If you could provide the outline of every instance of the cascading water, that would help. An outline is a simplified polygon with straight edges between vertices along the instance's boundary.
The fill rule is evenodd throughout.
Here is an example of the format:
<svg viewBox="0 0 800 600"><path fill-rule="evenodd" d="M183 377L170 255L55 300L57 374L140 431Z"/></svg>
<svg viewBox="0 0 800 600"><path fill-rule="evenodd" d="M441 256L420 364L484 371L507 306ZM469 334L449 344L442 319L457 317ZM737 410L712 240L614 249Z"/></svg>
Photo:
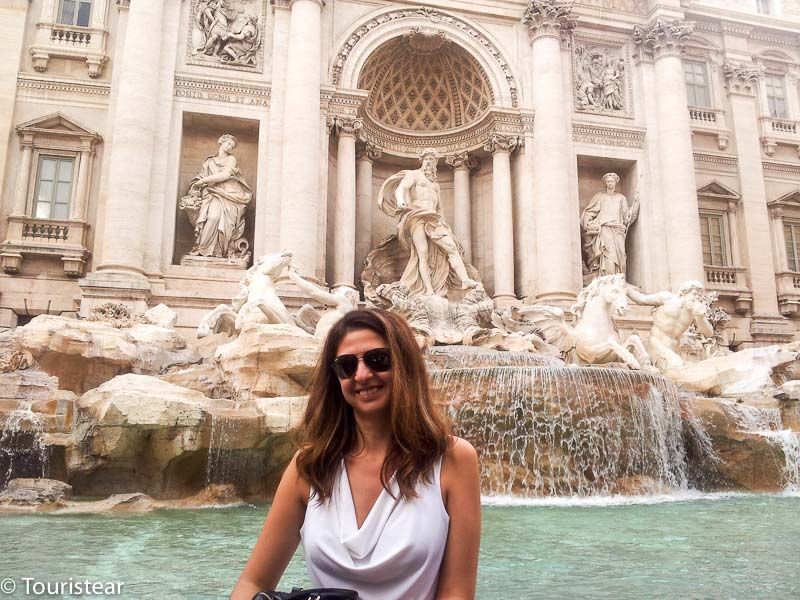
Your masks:
<svg viewBox="0 0 800 600"><path fill-rule="evenodd" d="M759 434L781 449L785 460L784 471L784 483L786 491L800 491L800 433L784 427L779 408L766 408L736 403L725 403L725 409L743 432Z"/></svg>
<svg viewBox="0 0 800 600"><path fill-rule="evenodd" d="M467 353L459 352L453 360L429 359L433 384L448 409L457 434L472 441L481 457L484 493L498 495L540 496L609 494L648 491L673 491L687 488L686 462L678 390L668 379L646 373L614 369L553 366L483 366L452 368L453 361L464 359ZM475 362L482 363L488 356L474 355ZM438 349L439 355L452 349ZM444 363L450 368L436 368Z"/></svg>
<svg viewBox="0 0 800 600"><path fill-rule="evenodd" d="M205 485L234 483L239 480L241 463L234 449L239 430L240 420L212 413L211 426L206 473Z"/></svg>
<svg viewBox="0 0 800 600"><path fill-rule="evenodd" d="M32 411L30 401L9 412L0 431L0 490L5 489L11 479L19 477L45 477L48 471L49 450L44 440L46 428L44 421L41 416Z"/></svg>

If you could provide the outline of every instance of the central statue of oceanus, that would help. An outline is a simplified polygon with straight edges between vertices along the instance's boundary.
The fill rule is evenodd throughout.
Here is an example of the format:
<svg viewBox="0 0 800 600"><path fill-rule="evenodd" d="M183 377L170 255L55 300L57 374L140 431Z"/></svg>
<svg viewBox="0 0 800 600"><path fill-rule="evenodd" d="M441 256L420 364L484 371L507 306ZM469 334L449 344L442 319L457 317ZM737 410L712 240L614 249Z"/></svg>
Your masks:
<svg viewBox="0 0 800 600"><path fill-rule="evenodd" d="M386 180L379 191L377 202L381 211L393 218L398 218L397 237L401 245L410 255L409 260L400 280L409 289L411 294L446 296L448 291L454 289L466 290L478 286L479 282L469 278L463 258L463 249L445 220L441 210L440 189L437 179L438 153L432 149L426 149L421 156L421 169L400 171Z"/></svg>

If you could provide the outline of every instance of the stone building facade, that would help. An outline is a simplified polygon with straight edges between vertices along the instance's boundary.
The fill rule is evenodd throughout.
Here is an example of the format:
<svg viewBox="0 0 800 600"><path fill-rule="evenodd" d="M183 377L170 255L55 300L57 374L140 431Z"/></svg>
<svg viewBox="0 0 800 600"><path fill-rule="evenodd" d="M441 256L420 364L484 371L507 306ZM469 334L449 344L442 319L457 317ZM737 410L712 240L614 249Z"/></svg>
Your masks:
<svg viewBox="0 0 800 600"><path fill-rule="evenodd" d="M37 314L85 313L97 303L120 300L139 310L164 302L179 313L179 327L193 328L206 310L232 297L251 258L288 248L302 274L332 286L357 286L366 254L394 231L395 223L375 207L376 190L391 173L418 166L420 151L431 146L442 156L438 171L444 214L497 304L543 302L569 306L587 277L580 217L610 171L619 174L618 192L639 201L638 217L626 232L627 279L644 290L676 289L686 280L701 280L733 317L727 333L732 345L792 340L800 315L800 6L797 0L541 0L392 2L341 0L0 0L0 230L0 327L12 327ZM246 197L233 217L224 192L223 213L201 218L201 227L227 222L231 255L207 256L197 250L198 225L181 206L208 183L193 187L201 167L224 163L239 174ZM630 329L645 328L649 314L633 312L628 319ZM227 154L217 147L225 133L236 137ZM301 300L287 285L288 303Z"/></svg>

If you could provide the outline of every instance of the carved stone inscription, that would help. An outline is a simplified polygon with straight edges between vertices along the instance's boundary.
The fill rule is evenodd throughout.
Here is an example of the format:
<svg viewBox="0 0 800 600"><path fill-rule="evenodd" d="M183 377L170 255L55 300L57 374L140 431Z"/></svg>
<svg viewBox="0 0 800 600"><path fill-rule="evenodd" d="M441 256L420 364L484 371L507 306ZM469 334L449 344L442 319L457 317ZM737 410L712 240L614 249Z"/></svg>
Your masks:
<svg viewBox="0 0 800 600"><path fill-rule="evenodd" d="M241 70L261 70L263 59L263 32L265 16L265 0L193 0L188 45L188 61L193 64L233 68Z"/></svg>
<svg viewBox="0 0 800 600"><path fill-rule="evenodd" d="M626 61L623 49L585 43L575 45L574 58L574 76L575 110L585 112L603 113L617 116L625 116L628 112L628 76L626 68Z"/></svg>

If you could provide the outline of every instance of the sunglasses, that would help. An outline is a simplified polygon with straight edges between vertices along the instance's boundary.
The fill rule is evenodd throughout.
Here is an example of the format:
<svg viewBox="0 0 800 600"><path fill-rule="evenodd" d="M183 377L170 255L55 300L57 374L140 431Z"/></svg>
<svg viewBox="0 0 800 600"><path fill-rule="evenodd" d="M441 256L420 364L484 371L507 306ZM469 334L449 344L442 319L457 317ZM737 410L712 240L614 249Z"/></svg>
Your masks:
<svg viewBox="0 0 800 600"><path fill-rule="evenodd" d="M332 363L331 367L339 379L349 379L355 376L358 366L359 360L362 360L367 368L376 373L386 372L392 368L391 354L387 348L375 348L360 355L352 354L348 354L337 356Z"/></svg>

